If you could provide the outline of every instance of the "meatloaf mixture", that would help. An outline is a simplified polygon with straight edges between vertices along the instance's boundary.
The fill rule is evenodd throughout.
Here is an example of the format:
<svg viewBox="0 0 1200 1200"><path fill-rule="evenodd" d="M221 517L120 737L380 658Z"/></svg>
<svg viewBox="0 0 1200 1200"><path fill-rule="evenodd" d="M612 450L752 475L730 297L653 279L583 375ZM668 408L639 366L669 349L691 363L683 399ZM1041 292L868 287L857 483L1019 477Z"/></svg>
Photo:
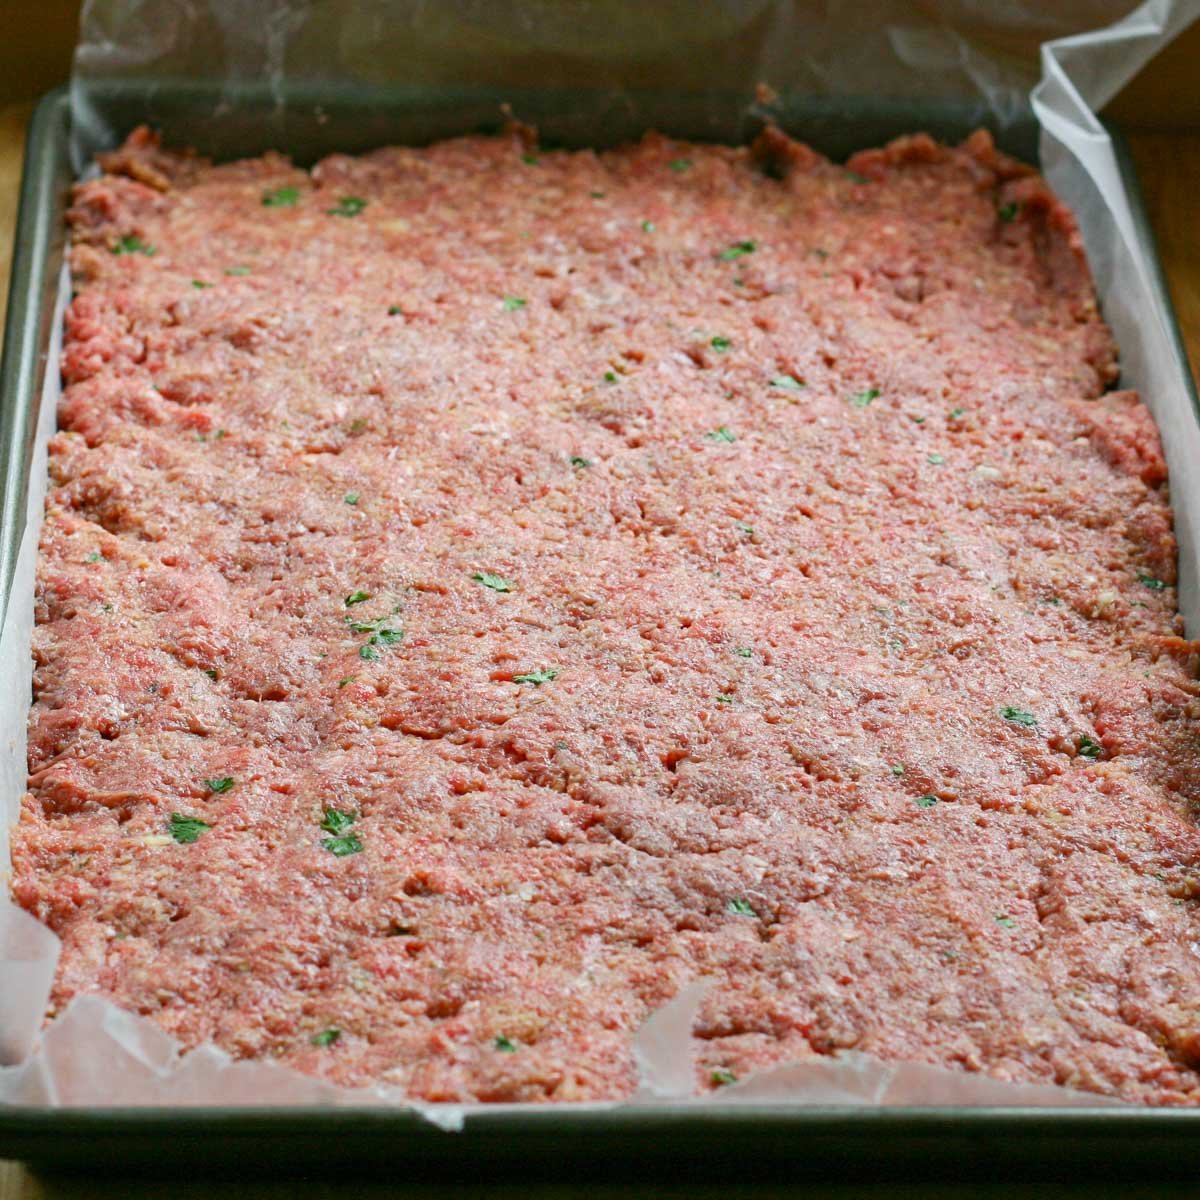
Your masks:
<svg viewBox="0 0 1200 1200"><path fill-rule="evenodd" d="M75 192L63 394L42 543L28 791L15 839L13 893L64 942L50 1016L87 992L151 1017L189 1048L206 1041L350 1086L381 1081L428 1100L557 1101L623 1097L636 1086L633 1032L689 980L711 978L692 1038L697 1090L721 1088L765 1065L854 1050L1163 1105L1200 1101L1200 940L1196 659L1177 618L1172 520L1157 432L1136 394L1112 390L1117 368L1071 218L1032 171L1000 155L983 132L954 149L915 135L837 165L771 129L748 149L648 138L611 152L541 152L528 129L326 160L307 172L277 154L216 166L138 133Z"/></svg>

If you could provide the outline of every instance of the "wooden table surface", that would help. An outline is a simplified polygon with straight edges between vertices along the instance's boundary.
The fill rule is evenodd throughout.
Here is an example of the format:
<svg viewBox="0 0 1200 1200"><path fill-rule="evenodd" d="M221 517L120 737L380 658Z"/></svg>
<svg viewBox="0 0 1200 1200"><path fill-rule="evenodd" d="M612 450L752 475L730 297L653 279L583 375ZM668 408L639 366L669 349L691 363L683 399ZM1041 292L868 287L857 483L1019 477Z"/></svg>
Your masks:
<svg viewBox="0 0 1200 1200"><path fill-rule="evenodd" d="M343 1200L381 1200L386 1196L429 1198L487 1196L494 1200L624 1196L637 1192L614 1187L516 1185L500 1188L430 1186L409 1178L398 1168L394 1183L295 1181L273 1183L133 1180L34 1176L17 1163L0 1163L0 1200L145 1200L162 1197L180 1200L220 1197L225 1200ZM1127 131L1194 371L1200 363L1200 230L1197 219L1200 190L1200 133ZM952 1184L922 1185L900 1182L876 1185L802 1185L795 1193L819 1200L873 1200L947 1200L968 1194L976 1200L996 1200L1018 1194L1025 1198L1122 1196L1132 1200L1168 1200L1193 1194L1194 1186L1167 1184L1123 1187L1117 1184L973 1185L966 1189ZM4 312L25 129L32 105L20 104L0 109L0 282L0 317ZM780 1196L778 1187L757 1188L749 1181L723 1181L719 1185L654 1187L655 1196L731 1200L740 1196Z"/></svg>

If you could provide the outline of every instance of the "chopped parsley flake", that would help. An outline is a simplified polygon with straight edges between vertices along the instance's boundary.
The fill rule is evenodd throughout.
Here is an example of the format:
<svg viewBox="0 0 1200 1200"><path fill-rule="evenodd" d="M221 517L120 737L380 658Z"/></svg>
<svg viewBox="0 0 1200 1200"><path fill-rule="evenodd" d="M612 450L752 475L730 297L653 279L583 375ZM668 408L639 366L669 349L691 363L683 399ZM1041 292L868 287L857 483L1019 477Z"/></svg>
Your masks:
<svg viewBox="0 0 1200 1200"><path fill-rule="evenodd" d="M905 765L897 764L890 767L890 771L893 776L900 777L904 775L906 771Z"/></svg>
<svg viewBox="0 0 1200 1200"><path fill-rule="evenodd" d="M728 901L726 907L728 912L735 915L753 917L757 918L758 915L755 909L744 899L740 897L735 897Z"/></svg>
<svg viewBox="0 0 1200 1200"><path fill-rule="evenodd" d="M84 561L87 563L94 563L101 560L103 556L98 551L94 551L88 555Z"/></svg>
<svg viewBox="0 0 1200 1200"><path fill-rule="evenodd" d="M518 1046L516 1042L504 1035L499 1035L494 1039L493 1044L494 1049L500 1052L507 1053L517 1052Z"/></svg>
<svg viewBox="0 0 1200 1200"><path fill-rule="evenodd" d="M198 279L193 279L191 282L191 286L196 289L205 289L213 287L214 285Z"/></svg>
<svg viewBox="0 0 1200 1200"><path fill-rule="evenodd" d="M937 802L937 797L931 794L928 794L917 797L915 802L919 808L929 808L934 806Z"/></svg>
<svg viewBox="0 0 1200 1200"><path fill-rule="evenodd" d="M710 339L710 346L719 353L723 353L729 349L732 344L730 338L720 335L716 335Z"/></svg>
<svg viewBox="0 0 1200 1200"><path fill-rule="evenodd" d="M673 160L669 164L669 169L677 173L681 173L688 170L692 165L691 159L685 158L678 158Z"/></svg>
<svg viewBox="0 0 1200 1200"><path fill-rule="evenodd" d="M593 461L580 456L571 456L569 460L571 466L575 468L582 469L588 468L594 465Z"/></svg>
<svg viewBox="0 0 1200 1200"><path fill-rule="evenodd" d="M365 661L378 661L379 657L379 653L375 646L372 642L369 641L361 646L358 651L359 657Z"/></svg>
<svg viewBox="0 0 1200 1200"><path fill-rule="evenodd" d="M714 1085L719 1087L731 1085L737 1081L737 1077L735 1073L727 1068L720 1067L710 1069L710 1080Z"/></svg>
<svg viewBox="0 0 1200 1200"><path fill-rule="evenodd" d="M343 688L355 679L357 675L353 675L342 678L337 685L339 689Z"/></svg>
<svg viewBox="0 0 1200 1200"><path fill-rule="evenodd" d="M1167 586L1165 582L1155 577L1140 572L1137 576L1137 580L1150 590L1161 591Z"/></svg>
<svg viewBox="0 0 1200 1200"><path fill-rule="evenodd" d="M864 408L871 404L873 400L879 397L881 393L878 388L870 388L853 395L848 398L851 405L858 408Z"/></svg>
<svg viewBox="0 0 1200 1200"><path fill-rule="evenodd" d="M235 276L239 277L251 274L249 266L240 265L224 269L225 276Z"/></svg>
<svg viewBox="0 0 1200 1200"><path fill-rule="evenodd" d="M507 311L514 311L524 308L527 304L527 300L523 298L515 296L505 296L502 302L503 308Z"/></svg>
<svg viewBox="0 0 1200 1200"><path fill-rule="evenodd" d="M654 222L650 220L643 220L641 223L642 230L647 233L652 233L656 231L656 226Z"/></svg>
<svg viewBox="0 0 1200 1200"><path fill-rule="evenodd" d="M322 1047L327 1047L332 1045L340 1039L341 1035L341 1030L331 1027L314 1034L310 1039L311 1044Z"/></svg>
<svg viewBox="0 0 1200 1200"><path fill-rule="evenodd" d="M1010 202L997 207L997 215L1000 221L1004 223L1011 223L1017 216L1021 208L1020 202Z"/></svg>
<svg viewBox="0 0 1200 1200"><path fill-rule="evenodd" d="M965 415L966 409L957 406L948 413L948 419L952 420L956 420Z"/></svg>
<svg viewBox="0 0 1200 1200"><path fill-rule="evenodd" d="M119 239L111 248L111 252L116 255L139 253L148 256L152 256L157 252L153 246L142 242L140 238L135 235L128 235Z"/></svg>
<svg viewBox="0 0 1200 1200"><path fill-rule="evenodd" d="M396 304L392 304L388 306L387 315L391 316L400 315L403 311L401 306Z"/></svg>
<svg viewBox="0 0 1200 1200"><path fill-rule="evenodd" d="M538 154L531 152L522 153L522 162L528 165L537 165L540 160Z"/></svg>
<svg viewBox="0 0 1200 1200"><path fill-rule="evenodd" d="M348 492L343 497L344 503L351 506L355 506L358 504L360 497L360 493L356 491Z"/></svg>
<svg viewBox="0 0 1200 1200"><path fill-rule="evenodd" d="M1080 757L1091 759L1098 759L1103 752L1103 747L1087 735L1080 735L1077 744L1077 752Z"/></svg>
<svg viewBox="0 0 1200 1200"><path fill-rule="evenodd" d="M733 261L756 250L756 243L751 240L744 240L735 243L723 250L718 256L721 261Z"/></svg>
<svg viewBox="0 0 1200 1200"><path fill-rule="evenodd" d="M1016 928L1016 923L1013 918L1005 914L997 914L994 918L997 924L1006 929L1010 930Z"/></svg>
<svg viewBox="0 0 1200 1200"><path fill-rule="evenodd" d="M204 784L209 791L215 794L222 794L228 792L235 784L236 780L232 777L222 777L218 778L205 779Z"/></svg>
<svg viewBox="0 0 1200 1200"><path fill-rule="evenodd" d="M357 836L351 833L344 836L338 836L321 839L321 846L338 857L343 857L363 850L363 845Z"/></svg>
<svg viewBox="0 0 1200 1200"><path fill-rule="evenodd" d="M261 200L262 205L268 207L290 207L296 205L300 194L297 188L289 186L284 186L275 190L263 193Z"/></svg>
<svg viewBox="0 0 1200 1200"><path fill-rule="evenodd" d="M616 383L618 378L616 372L609 370L604 372L603 378L606 383Z"/></svg>
<svg viewBox="0 0 1200 1200"><path fill-rule="evenodd" d="M927 455L927 460L930 465L944 465L945 459L941 453L935 452Z"/></svg>
<svg viewBox="0 0 1200 1200"><path fill-rule="evenodd" d="M742 533L749 537L754 536L754 527L745 521L737 520L739 521L735 521L735 527Z"/></svg>
<svg viewBox="0 0 1200 1200"><path fill-rule="evenodd" d="M751 658L753 655L753 651L752 647L735 647L733 652L737 655L744 658Z"/></svg>
<svg viewBox="0 0 1200 1200"><path fill-rule="evenodd" d="M795 391L804 389L807 385L802 381L788 374L783 374L771 378L769 386Z"/></svg>
<svg viewBox="0 0 1200 1200"><path fill-rule="evenodd" d="M470 577L476 582L487 588L499 592L510 592L514 590L514 584L499 575L488 572L476 572Z"/></svg>
<svg viewBox="0 0 1200 1200"><path fill-rule="evenodd" d="M999 710L1002 717L1007 721L1026 728L1031 728L1037 726L1037 718L1033 713L1019 708L1005 706Z"/></svg>
<svg viewBox="0 0 1200 1200"><path fill-rule="evenodd" d="M513 682L520 684L529 684L536 686L552 681L557 678L559 671L554 668L543 668L530 672L513 675Z"/></svg>
<svg viewBox="0 0 1200 1200"><path fill-rule="evenodd" d="M343 833L351 827L357 819L357 814L353 812L328 808L323 811L323 818L320 824L320 828L330 833L337 834Z"/></svg>
<svg viewBox="0 0 1200 1200"><path fill-rule="evenodd" d="M370 594L361 590L357 590L345 596L344 603L346 607L350 607L366 601L372 598Z"/></svg>
<svg viewBox="0 0 1200 1200"><path fill-rule="evenodd" d="M723 425L705 435L708 440L721 443L733 443L737 440L736 435L732 433L727 426Z"/></svg>
<svg viewBox="0 0 1200 1200"><path fill-rule="evenodd" d="M368 423L365 418L359 417L353 420L349 427L349 433L355 436L360 434L368 429Z"/></svg>
<svg viewBox="0 0 1200 1200"><path fill-rule="evenodd" d="M846 174L847 176L853 183L861 185L869 182L868 178L855 171L847 169Z"/></svg>
<svg viewBox="0 0 1200 1200"><path fill-rule="evenodd" d="M593 190L589 192L589 196L594 199L600 199L605 197L606 193L601 190Z"/></svg>
<svg viewBox="0 0 1200 1200"><path fill-rule="evenodd" d="M211 829L211 825L200 818L172 812L170 819L169 827L171 836L178 844L191 844L196 842L201 835Z"/></svg>
<svg viewBox="0 0 1200 1200"><path fill-rule="evenodd" d="M367 201L363 198L352 196L345 196L339 198L335 206L326 210L327 215L334 215L346 218L351 218L360 214L367 205Z"/></svg>
<svg viewBox="0 0 1200 1200"><path fill-rule="evenodd" d="M728 694L717 694L715 699L718 704L724 704L728 705L733 703L733 697Z"/></svg>
<svg viewBox="0 0 1200 1200"><path fill-rule="evenodd" d="M205 674L214 681L218 679L218 672L216 668L205 668Z"/></svg>

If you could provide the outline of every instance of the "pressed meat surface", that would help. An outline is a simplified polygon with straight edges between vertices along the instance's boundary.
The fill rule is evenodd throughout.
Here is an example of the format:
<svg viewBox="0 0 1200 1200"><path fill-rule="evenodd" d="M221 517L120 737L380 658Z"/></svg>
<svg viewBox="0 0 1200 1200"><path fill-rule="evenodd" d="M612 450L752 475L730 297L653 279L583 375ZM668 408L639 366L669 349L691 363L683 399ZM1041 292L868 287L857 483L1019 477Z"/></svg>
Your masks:
<svg viewBox="0 0 1200 1200"><path fill-rule="evenodd" d="M15 836L13 892L64 940L51 1015L80 993L98 993L155 1020L189 1047L205 1041L350 1085L382 1081L429 1100L573 1100L626 1096L636 1083L632 1033L690 979L713 979L693 1031L697 1089L716 1088L759 1067L846 1049L1165 1105L1200 1101L1197 666L1176 614L1173 525L1156 429L1136 394L1112 390L1117 370L1071 218L1032 171L998 155L984 133L953 149L916 135L837 166L771 130L750 149L687 144L655 136L611 152L543 152L516 126L504 134L325 160L308 173L276 155L216 167L137 134L76 192L61 409L42 546L28 794Z"/></svg>

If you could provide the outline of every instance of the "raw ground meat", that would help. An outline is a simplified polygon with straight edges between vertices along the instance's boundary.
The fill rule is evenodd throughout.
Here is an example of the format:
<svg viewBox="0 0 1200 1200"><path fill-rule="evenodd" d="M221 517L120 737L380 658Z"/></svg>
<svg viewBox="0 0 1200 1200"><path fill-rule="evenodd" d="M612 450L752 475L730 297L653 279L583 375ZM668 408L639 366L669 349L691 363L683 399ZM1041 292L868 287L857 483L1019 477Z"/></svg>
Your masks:
<svg viewBox="0 0 1200 1200"><path fill-rule="evenodd" d="M98 993L153 1019L190 1047L207 1040L347 1085L384 1081L428 1100L557 1101L621 1097L635 1086L631 1033L690 979L714 979L693 1031L697 1088L841 1048L1169 1105L1200 1101L1200 957L1196 647L1180 636L1171 512L1156 429L1135 394L1111 390L1117 370L1071 218L1032 171L999 155L983 132L952 149L916 135L836 166L773 130L743 149L648 138L612 152L543 152L516 126L503 134L324 160L309 173L276 154L220 166L162 149L142 130L75 194L63 396L42 545L28 793L15 835L13 893L64 940L51 1016L79 993Z"/></svg>

